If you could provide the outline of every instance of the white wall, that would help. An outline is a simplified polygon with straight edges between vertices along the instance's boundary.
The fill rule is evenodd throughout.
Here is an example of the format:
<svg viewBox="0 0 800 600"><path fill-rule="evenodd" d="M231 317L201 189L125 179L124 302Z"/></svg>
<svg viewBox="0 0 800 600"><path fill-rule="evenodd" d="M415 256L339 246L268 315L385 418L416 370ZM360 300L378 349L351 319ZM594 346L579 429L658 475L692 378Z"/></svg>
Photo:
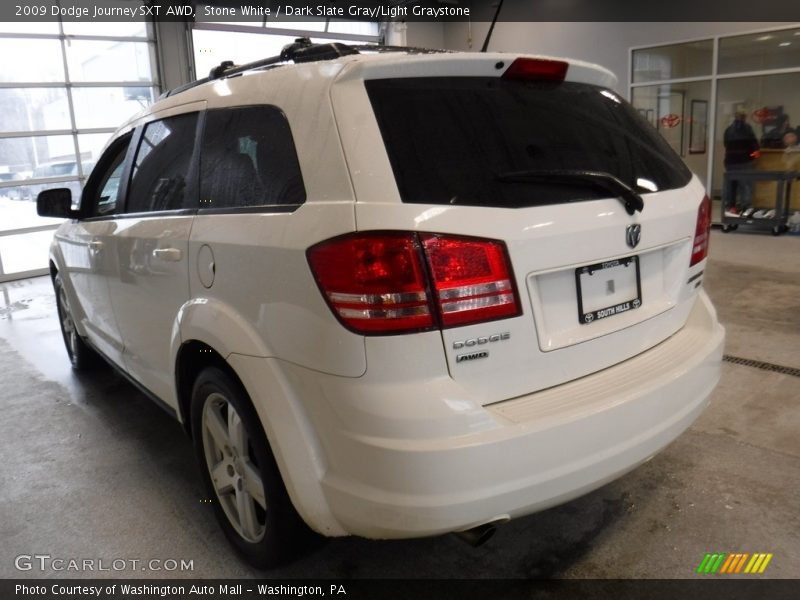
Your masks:
<svg viewBox="0 0 800 600"><path fill-rule="evenodd" d="M414 22L408 24L406 32L406 46L428 48L445 48L444 29L444 24L440 22Z"/></svg>
<svg viewBox="0 0 800 600"><path fill-rule="evenodd" d="M741 33L787 25L780 23L755 22L678 23L563 22L497 22L489 47L489 51L520 52L568 57L598 63L612 70L620 80L616 90L626 97L628 93L629 47L680 41L717 35ZM458 22L443 24L443 45L446 49L480 51L490 23L471 23ZM431 24L408 23L408 36L421 25ZM420 30L423 36L429 29L421 26ZM472 47L467 43L471 34Z"/></svg>

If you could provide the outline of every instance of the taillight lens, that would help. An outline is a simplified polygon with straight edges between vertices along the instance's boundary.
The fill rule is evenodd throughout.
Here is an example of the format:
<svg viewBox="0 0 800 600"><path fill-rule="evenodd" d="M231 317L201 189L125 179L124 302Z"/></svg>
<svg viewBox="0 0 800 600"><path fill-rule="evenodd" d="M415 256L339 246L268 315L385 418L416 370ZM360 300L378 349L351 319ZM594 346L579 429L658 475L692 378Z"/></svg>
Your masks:
<svg viewBox="0 0 800 600"><path fill-rule="evenodd" d="M706 258L708 254L709 243L711 224L711 200L705 195L698 209L698 213L691 257L690 266L693 266Z"/></svg>
<svg viewBox="0 0 800 600"><path fill-rule="evenodd" d="M317 282L330 307L341 322L354 332L362 334L380 334L405 333L470 324L519 315L521 310L505 245L499 241L465 237L405 232L369 232L347 235L317 244L307 251L308 260Z"/></svg>
<svg viewBox="0 0 800 600"><path fill-rule="evenodd" d="M448 327L476 322L520 315L520 310L505 246L502 242L497 241L434 235L422 235L423 242L433 282L433 288L443 327Z"/></svg>
<svg viewBox="0 0 800 600"><path fill-rule="evenodd" d="M517 80L529 80L564 81L569 66L567 62L547 59L521 58L516 58L501 77L504 79Z"/></svg>
<svg viewBox="0 0 800 600"><path fill-rule="evenodd" d="M309 248L307 256L316 279L331 307L343 323L359 333L384 333L430 329L435 325L426 287L426 278L419 257L419 242L413 233L391 233L348 235Z"/></svg>

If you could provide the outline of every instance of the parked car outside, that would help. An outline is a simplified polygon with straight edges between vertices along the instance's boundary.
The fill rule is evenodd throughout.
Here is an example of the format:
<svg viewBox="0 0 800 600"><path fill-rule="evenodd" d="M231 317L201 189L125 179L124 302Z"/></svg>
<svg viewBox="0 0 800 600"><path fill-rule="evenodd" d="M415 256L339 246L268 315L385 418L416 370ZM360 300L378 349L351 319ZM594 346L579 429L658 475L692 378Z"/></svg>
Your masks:
<svg viewBox="0 0 800 600"><path fill-rule="evenodd" d="M46 189L51 189L57 185L69 188L77 199L80 195L81 185L77 179L62 183L57 181L58 178L70 177L75 178L79 177L78 167L76 161L58 161L44 164L36 167L31 174L31 179L52 179L56 180L54 183L42 183L30 184L21 188L22 199L27 200L35 200L40 192ZM83 163L83 177L88 177L95 163Z"/></svg>
<svg viewBox="0 0 800 600"><path fill-rule="evenodd" d="M3 196L11 200L19 200L24 199L25 194L23 190L18 184L14 186L6 187L0 187L0 196ZM21 183L16 180L16 173L6 172L4 173L0 173L0 183L12 182Z"/></svg>

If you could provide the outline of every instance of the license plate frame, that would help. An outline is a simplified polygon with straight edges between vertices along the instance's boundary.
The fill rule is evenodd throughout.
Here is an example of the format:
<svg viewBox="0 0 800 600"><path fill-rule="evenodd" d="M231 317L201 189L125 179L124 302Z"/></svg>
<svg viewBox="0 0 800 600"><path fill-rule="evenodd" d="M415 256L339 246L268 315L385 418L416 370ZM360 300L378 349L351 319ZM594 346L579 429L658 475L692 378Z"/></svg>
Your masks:
<svg viewBox="0 0 800 600"><path fill-rule="evenodd" d="M580 267L575 270L578 316L579 323L585 325L640 308L642 304L640 264L638 254L627 257ZM593 277L600 273L611 269L630 268L631 263L635 270L635 281L636 295L632 298L628 298L603 307L588 311L584 310L584 303L583 290L586 286L582 285L584 278Z"/></svg>

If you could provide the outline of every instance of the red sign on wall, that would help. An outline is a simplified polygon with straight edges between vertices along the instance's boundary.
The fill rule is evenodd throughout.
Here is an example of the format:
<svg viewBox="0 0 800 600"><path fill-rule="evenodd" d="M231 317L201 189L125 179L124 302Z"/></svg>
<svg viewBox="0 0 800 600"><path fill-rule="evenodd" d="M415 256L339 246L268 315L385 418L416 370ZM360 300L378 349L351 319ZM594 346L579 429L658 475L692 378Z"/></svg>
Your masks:
<svg viewBox="0 0 800 600"><path fill-rule="evenodd" d="M673 128L679 125L681 121L681 116L673 113L661 117L660 122L663 128Z"/></svg>
<svg viewBox="0 0 800 600"><path fill-rule="evenodd" d="M751 115L752 119L757 123L762 124L772 116L772 112L768 107L763 107L753 111Z"/></svg>

